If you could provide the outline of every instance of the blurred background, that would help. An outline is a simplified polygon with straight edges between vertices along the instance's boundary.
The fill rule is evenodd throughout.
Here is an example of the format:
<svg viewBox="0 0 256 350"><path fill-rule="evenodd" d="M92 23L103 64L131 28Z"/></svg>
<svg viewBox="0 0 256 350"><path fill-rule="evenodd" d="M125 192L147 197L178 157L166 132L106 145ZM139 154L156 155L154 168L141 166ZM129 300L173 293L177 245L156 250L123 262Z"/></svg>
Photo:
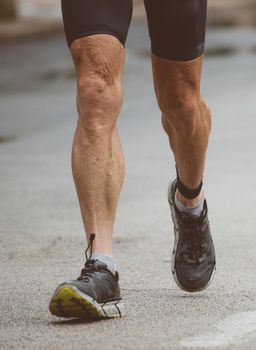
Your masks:
<svg viewBox="0 0 256 350"><path fill-rule="evenodd" d="M209 326L233 313L254 309L256 297L255 251L256 203L255 191L256 109L256 0L209 0L205 60L202 81L202 92L213 112L213 126L205 174L205 189L208 201L218 260L218 269L213 288L197 297L185 297L170 280L170 256L172 241L170 214L166 199L167 184L175 175L174 162L160 122L160 114L154 97L150 58L150 45L144 8L141 1L134 1L134 13L127 42L125 73L124 80L125 102L118 120L126 159L126 180L121 194L114 234L114 247L122 277L121 284L130 316L120 322L112 322L103 327L96 324L88 325L65 323L66 327L53 322L47 308L48 299L58 283L77 274L84 261L84 235L70 167L70 156L73 133L76 125L75 94L76 87L74 69L63 33L59 0L0 0L0 231L1 345L5 344L6 348L47 349L80 349L85 340L91 349L177 349L182 348L180 340L189 335L204 332ZM255 342L248 341L242 350L253 349ZM180 310L188 310L185 319ZM90 335L97 333L97 341ZM231 350L240 348L231 344ZM171 339L174 347L168 347Z"/></svg>
<svg viewBox="0 0 256 350"><path fill-rule="evenodd" d="M15 129L20 133L22 128L32 127L31 123L39 123L40 117L34 118L28 124L21 122L27 113L17 118L15 111L6 117L4 109L5 103L14 91L23 93L29 89L35 90L53 86L59 83L60 87L70 86L70 80L74 79L74 73L72 63L64 41L59 0L0 0L0 43L1 47L0 68L0 91L3 101L1 105L1 128L0 135L2 139L16 133ZM256 0L209 0L207 41L206 48L206 58L216 59L216 73L220 74L217 62L219 58L226 59L240 55L242 64L245 54L254 57L256 50L255 28L256 24ZM127 43L128 59L128 66L131 57L143 60L149 59L149 50L150 46L144 9L142 0L134 0L134 14ZM8 126L12 119L15 125ZM55 92L59 91L58 87L54 87ZM242 68L246 69L247 63Z"/></svg>
<svg viewBox="0 0 256 350"><path fill-rule="evenodd" d="M41 123L41 118L46 119L46 115L30 119L30 113L21 113L18 107L18 118L15 101L11 108L15 109L10 113L6 113L6 105L10 108L9 100L14 92L23 93L53 87L55 94L65 87L73 86L74 75L73 66L64 39L61 19L60 0L0 0L0 47L1 51L0 62L0 97L2 101L0 113L1 123L0 136L2 140L10 138L35 124ZM210 58L211 62L216 62L216 74L223 78L223 74L219 69L218 61L223 58L225 62L232 57L241 57L241 63L235 73L239 74L238 70L249 70L247 62L242 63L246 55L249 61L254 59L256 52L256 38L255 34L256 18L256 0L209 0L207 41L206 46L206 58ZM134 0L134 13L127 44L127 54L128 66L136 59L139 63L144 60L148 63L150 53L150 46L144 9L142 0ZM225 69L225 74L229 73Z"/></svg>

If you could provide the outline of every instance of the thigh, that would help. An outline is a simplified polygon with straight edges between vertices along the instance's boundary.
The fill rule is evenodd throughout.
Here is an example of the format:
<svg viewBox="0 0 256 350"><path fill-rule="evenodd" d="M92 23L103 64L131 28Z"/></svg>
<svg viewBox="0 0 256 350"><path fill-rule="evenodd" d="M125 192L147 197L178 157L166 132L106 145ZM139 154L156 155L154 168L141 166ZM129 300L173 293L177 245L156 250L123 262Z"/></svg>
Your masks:
<svg viewBox="0 0 256 350"><path fill-rule="evenodd" d="M69 46L76 39L95 34L109 34L115 36L124 46L125 43L132 14L132 0L61 0L64 26L67 41Z"/></svg>
<svg viewBox="0 0 256 350"><path fill-rule="evenodd" d="M207 0L144 0L146 10L148 19L148 23L151 42L152 53L157 56L163 58L180 61L187 61L192 60L202 55L204 50L204 49L207 9Z"/></svg>

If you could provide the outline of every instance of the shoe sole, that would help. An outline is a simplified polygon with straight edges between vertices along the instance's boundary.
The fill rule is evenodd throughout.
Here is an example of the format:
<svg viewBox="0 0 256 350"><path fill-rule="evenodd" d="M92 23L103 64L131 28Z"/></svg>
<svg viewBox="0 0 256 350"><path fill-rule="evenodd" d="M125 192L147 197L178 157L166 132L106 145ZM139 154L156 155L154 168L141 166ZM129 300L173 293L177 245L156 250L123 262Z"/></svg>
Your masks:
<svg viewBox="0 0 256 350"><path fill-rule="evenodd" d="M97 319L116 318L124 316L124 307L122 301L120 300L104 303L99 303L87 295L78 290L76 287L69 285L63 285L56 290L51 300L49 307L51 313L56 316L61 317L67 318L92 319Z"/></svg>
<svg viewBox="0 0 256 350"><path fill-rule="evenodd" d="M176 283L179 287L181 289L187 292L193 293L194 292L198 292L204 290L209 287L213 279L214 275L216 271L216 263L215 265L212 272L211 277L208 282L205 286L197 289L188 289L181 285L178 278L176 271L175 265L176 255L179 238L179 233L174 204L173 204L171 191L172 183L171 183L168 188L167 196L169 205L170 207L171 215L174 227L174 247L172 252L172 256L171 267L173 276Z"/></svg>

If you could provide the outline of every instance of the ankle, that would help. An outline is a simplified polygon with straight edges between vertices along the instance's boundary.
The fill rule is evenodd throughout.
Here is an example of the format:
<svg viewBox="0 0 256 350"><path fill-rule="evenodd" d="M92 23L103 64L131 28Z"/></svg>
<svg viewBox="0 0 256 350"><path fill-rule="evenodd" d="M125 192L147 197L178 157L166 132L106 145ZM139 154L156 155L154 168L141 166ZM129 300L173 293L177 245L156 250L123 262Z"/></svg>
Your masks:
<svg viewBox="0 0 256 350"><path fill-rule="evenodd" d="M202 188L198 196L192 199L189 199L185 197L180 193L178 189L176 191L175 197L176 195L177 200L185 206L188 207L193 207L195 206L202 201L204 197L204 192Z"/></svg>
<svg viewBox="0 0 256 350"><path fill-rule="evenodd" d="M180 202L182 201L178 199L178 194L176 191L175 198L175 204L179 211L185 214L193 219L197 219L198 218L202 215L204 207L204 195L200 193L198 197L192 200L188 200L185 198L184 202ZM197 202L194 201L197 200Z"/></svg>
<svg viewBox="0 0 256 350"><path fill-rule="evenodd" d="M94 260L98 260L106 264L109 271L110 270L114 275L117 270L117 265L116 260L113 256L100 253L94 252L96 253L92 253L91 258L92 259Z"/></svg>

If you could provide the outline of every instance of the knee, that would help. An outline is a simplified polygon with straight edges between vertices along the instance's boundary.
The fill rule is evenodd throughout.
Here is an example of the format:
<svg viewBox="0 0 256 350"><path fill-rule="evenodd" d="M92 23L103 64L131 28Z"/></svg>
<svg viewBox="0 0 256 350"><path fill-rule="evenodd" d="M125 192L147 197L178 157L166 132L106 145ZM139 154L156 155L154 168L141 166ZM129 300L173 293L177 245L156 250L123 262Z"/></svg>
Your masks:
<svg viewBox="0 0 256 350"><path fill-rule="evenodd" d="M78 78L77 83L77 109L78 111L80 124L86 129L93 129L102 128L110 126L110 127L114 124L121 109L123 97L121 85L115 82L109 82L102 78L97 70L94 70L82 77Z"/></svg>
<svg viewBox="0 0 256 350"><path fill-rule="evenodd" d="M113 54L106 49L106 45L101 46L99 42L93 42L89 36L85 41L86 47L84 45L72 46L72 53L76 68L77 78L77 106L79 117L79 125L83 128L87 130L95 131L110 127L114 125L122 105L123 97L121 79L121 59L119 67L112 64L113 58Z"/></svg>

